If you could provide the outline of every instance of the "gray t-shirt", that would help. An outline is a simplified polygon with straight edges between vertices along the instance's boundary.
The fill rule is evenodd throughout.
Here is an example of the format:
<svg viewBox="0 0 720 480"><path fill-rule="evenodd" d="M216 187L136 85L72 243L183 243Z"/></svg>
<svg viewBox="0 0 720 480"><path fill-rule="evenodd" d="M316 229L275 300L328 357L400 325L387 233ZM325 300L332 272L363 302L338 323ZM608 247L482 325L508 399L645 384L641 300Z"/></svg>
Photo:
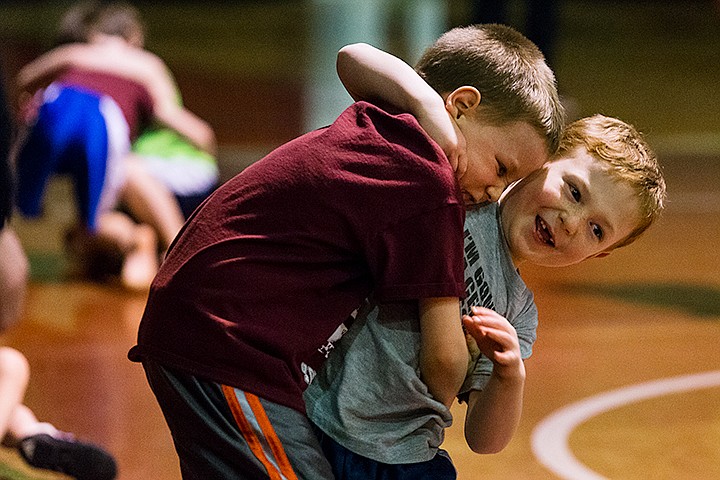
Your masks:
<svg viewBox="0 0 720 480"><path fill-rule="evenodd" d="M315 424L337 442L356 453L383 463L416 463L432 459L444 438L444 429L452 424L450 410L433 398L420 378L419 364L420 334L417 302L377 305L370 300L363 306L346 334L334 345L335 349L305 393L308 415ZM467 297L463 302L463 312L468 312L468 305L478 305L490 308L505 316L517 330L523 359L529 357L536 337L537 313L532 294L520 277L512 262L499 224L498 207L494 204L468 212L465 223L465 270ZM483 390L494 366L489 359L481 356L462 386L461 396L474 389Z"/></svg>

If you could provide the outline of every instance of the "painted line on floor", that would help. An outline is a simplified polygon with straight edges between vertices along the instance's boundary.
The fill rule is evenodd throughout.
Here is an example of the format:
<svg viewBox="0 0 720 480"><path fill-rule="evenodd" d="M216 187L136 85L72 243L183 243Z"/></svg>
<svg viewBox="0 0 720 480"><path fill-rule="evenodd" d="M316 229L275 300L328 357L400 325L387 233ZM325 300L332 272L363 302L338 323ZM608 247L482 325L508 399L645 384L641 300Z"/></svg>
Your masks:
<svg viewBox="0 0 720 480"><path fill-rule="evenodd" d="M647 399L676 393L720 386L720 370L663 379L629 386L597 395L567 406L555 412L541 421L533 431L531 441L533 453L542 464L561 478L568 480L607 480L606 478L591 470L578 461L569 449L568 440L571 433L577 426L591 418L610 410Z"/></svg>

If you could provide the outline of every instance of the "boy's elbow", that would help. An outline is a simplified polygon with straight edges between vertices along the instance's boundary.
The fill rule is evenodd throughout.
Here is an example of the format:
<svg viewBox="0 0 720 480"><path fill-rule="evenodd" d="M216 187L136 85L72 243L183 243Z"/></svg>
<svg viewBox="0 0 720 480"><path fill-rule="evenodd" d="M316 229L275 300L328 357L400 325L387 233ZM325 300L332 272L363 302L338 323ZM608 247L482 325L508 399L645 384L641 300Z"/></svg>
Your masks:
<svg viewBox="0 0 720 480"><path fill-rule="evenodd" d="M473 437L466 432L465 438L469 448L476 454L487 455L500 453L509 443L509 439L505 440L496 438L479 438Z"/></svg>
<svg viewBox="0 0 720 480"><path fill-rule="evenodd" d="M0 332L4 331L15 325L21 317L26 293L28 278L30 269L28 260L16 234L7 227L0 232Z"/></svg>
<svg viewBox="0 0 720 480"><path fill-rule="evenodd" d="M426 361L422 367L423 377L431 392L436 399L449 407L453 403L465 377L467 371L468 357L450 352L445 352L444 354L436 355L430 360Z"/></svg>
<svg viewBox="0 0 720 480"><path fill-rule="evenodd" d="M467 350L456 350L448 349L445 351L435 355L435 370L442 375L450 375L455 378L459 379L459 384L461 384L465 377L467 372L469 357Z"/></svg>
<svg viewBox="0 0 720 480"><path fill-rule="evenodd" d="M488 455L500 453L506 446L506 444L500 445L480 445L474 446L467 443L472 451L477 454Z"/></svg>

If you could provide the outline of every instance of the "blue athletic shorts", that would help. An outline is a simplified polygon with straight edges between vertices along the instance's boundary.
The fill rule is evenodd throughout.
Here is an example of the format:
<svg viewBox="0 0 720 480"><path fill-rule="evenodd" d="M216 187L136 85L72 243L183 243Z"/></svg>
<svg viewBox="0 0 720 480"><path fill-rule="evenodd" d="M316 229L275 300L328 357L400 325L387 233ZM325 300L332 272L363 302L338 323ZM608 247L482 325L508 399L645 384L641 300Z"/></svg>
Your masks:
<svg viewBox="0 0 720 480"><path fill-rule="evenodd" d="M127 133L127 124L114 101L86 90L53 84L44 91L44 102L39 109L36 122L30 129L18 152L16 163L17 173L17 207L24 216L33 217L40 215L44 195L50 176L66 174L72 178L77 209L81 219L90 230L95 230L97 217L104 201L113 202L111 198L116 192L110 191L118 185L115 164L129 151L129 138L123 138Z"/></svg>

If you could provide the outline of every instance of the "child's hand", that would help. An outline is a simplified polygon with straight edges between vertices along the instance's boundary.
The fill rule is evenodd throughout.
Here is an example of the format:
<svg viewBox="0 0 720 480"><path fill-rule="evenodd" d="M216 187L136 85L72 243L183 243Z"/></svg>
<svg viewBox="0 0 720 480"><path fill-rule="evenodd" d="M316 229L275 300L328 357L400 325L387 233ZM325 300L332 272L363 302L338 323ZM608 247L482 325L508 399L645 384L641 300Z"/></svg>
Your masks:
<svg viewBox="0 0 720 480"><path fill-rule="evenodd" d="M515 376L524 368L520 351L519 342L515 328L509 323L507 319L492 310L481 307L472 307L473 316L463 315L463 324L467 333L473 337L479 351L494 363L494 373L500 376Z"/></svg>
<svg viewBox="0 0 720 480"><path fill-rule="evenodd" d="M455 173L457 180L462 177L467 169L467 159L465 153L466 146L464 137L456 125L450 118L446 110L434 109L423 109L416 117L421 126L426 132L441 148L446 155Z"/></svg>

